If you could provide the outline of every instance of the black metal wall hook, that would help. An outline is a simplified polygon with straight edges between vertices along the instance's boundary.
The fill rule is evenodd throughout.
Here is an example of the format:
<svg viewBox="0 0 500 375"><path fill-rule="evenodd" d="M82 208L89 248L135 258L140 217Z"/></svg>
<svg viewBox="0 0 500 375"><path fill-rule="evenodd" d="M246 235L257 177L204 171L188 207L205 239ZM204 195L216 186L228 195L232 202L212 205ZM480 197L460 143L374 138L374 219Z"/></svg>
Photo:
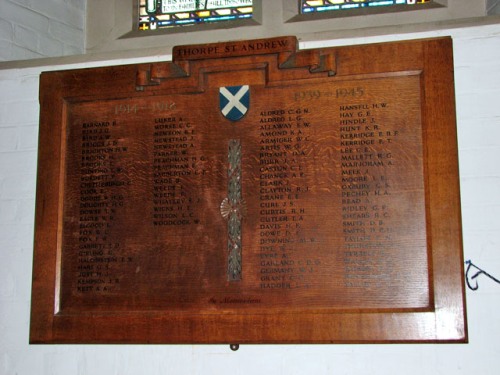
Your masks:
<svg viewBox="0 0 500 375"><path fill-rule="evenodd" d="M497 283L500 284L500 280L497 279L485 271L473 264L471 260L467 260L465 263L467 266L466 273L465 277L468 288L474 291L478 290L479 286L477 281L477 277L483 274ZM470 284L473 280L475 283L475 285ZM469 272L473 272L475 273L471 276ZM470 270L473 268L475 269L472 271Z"/></svg>

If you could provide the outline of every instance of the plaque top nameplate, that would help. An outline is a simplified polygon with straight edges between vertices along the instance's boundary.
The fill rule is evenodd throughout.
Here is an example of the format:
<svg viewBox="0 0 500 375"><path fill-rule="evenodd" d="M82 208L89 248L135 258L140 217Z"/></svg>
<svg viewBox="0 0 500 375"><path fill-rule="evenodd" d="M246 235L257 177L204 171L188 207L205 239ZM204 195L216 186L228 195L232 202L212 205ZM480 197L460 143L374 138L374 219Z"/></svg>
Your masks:
<svg viewBox="0 0 500 375"><path fill-rule="evenodd" d="M297 39L290 36L288 37L282 37L233 42L227 42L208 44L195 45L177 46L173 47L173 61L210 59L226 57L235 57L253 55L258 55L278 53L292 53L297 51Z"/></svg>
<svg viewBox="0 0 500 375"><path fill-rule="evenodd" d="M214 343L272 343L465 341L466 337L463 300L463 266L461 248L456 139L454 113L451 42L448 38L318 50L298 51L293 36L263 40L175 47L174 62L44 73L41 79L41 122L31 332L31 342Z"/></svg>

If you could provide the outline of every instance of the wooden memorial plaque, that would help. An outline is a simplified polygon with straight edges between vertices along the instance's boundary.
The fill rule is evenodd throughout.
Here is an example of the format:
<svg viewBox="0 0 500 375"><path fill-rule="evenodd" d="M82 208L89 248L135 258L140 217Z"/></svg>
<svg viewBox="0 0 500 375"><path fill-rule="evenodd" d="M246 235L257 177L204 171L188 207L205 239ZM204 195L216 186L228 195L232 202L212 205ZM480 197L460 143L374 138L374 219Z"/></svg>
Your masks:
<svg viewBox="0 0 500 375"><path fill-rule="evenodd" d="M271 39L176 47L170 62L43 73L41 77L41 115L31 330L31 343L340 343L466 341L460 209L451 38L298 51L294 36Z"/></svg>

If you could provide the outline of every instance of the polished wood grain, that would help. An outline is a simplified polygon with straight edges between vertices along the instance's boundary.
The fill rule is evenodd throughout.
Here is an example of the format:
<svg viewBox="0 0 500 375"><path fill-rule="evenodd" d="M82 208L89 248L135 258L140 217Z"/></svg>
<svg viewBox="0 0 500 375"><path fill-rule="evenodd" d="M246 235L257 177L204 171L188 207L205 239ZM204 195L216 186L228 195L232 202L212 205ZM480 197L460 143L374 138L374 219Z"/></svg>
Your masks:
<svg viewBox="0 0 500 375"><path fill-rule="evenodd" d="M451 38L446 38L298 51L296 37L268 39L175 47L172 62L132 65L42 73L40 89L41 112L30 342L37 343L291 343L467 342ZM249 102L237 105L244 113L232 121L223 115L220 87L228 87L239 100L238 86L248 86ZM235 263L242 273L231 277Z"/></svg>

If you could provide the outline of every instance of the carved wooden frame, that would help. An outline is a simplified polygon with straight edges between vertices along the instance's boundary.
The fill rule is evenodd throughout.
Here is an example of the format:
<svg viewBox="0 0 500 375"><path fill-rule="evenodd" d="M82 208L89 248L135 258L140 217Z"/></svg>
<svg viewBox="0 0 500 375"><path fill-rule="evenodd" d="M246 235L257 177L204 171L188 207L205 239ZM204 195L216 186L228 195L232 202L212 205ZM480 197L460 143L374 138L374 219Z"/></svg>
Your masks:
<svg viewBox="0 0 500 375"><path fill-rule="evenodd" d="M43 343L293 343L467 342L461 230L461 223L453 78L452 39L446 38L298 51L295 37L284 37L264 40L175 47L172 62L131 65L42 73L40 89L40 129L30 343ZM401 76L418 76L421 88L422 145L424 173L426 242L429 259L427 270L429 300L425 307L409 308L308 308L304 306L255 311L241 307L210 311L206 308L181 310L149 310L125 309L114 311L61 309L61 296L67 286L61 281L65 255L63 247L65 206L69 204L64 195L67 188L68 156L69 113L72 103L101 102L118 98L153 98L166 92L170 95L202 92L211 84L231 85L257 81L269 87L279 87L305 81L314 82L330 78L332 82L367 77ZM249 54L249 43L259 47Z"/></svg>

